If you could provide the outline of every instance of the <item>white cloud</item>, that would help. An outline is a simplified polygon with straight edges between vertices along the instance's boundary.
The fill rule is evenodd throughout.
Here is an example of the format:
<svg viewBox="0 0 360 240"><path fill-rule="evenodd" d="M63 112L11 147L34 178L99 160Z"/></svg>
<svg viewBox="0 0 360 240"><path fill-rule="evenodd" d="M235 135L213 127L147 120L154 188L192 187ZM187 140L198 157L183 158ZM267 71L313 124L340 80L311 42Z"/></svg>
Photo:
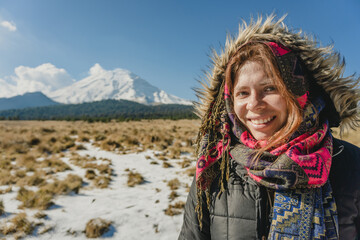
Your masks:
<svg viewBox="0 0 360 240"><path fill-rule="evenodd" d="M9 83L2 79L0 79L0 98L7 97L11 97L15 95L16 91L16 86Z"/></svg>
<svg viewBox="0 0 360 240"><path fill-rule="evenodd" d="M1 21L0 25L5 28L12 32L17 30L17 28L14 22L5 21Z"/></svg>
<svg viewBox="0 0 360 240"><path fill-rule="evenodd" d="M15 69L15 75L12 79L16 82L17 88L20 93L39 91L41 91L46 94L47 93L69 85L73 83L72 79L65 69L57 68L50 63L46 63L33 68L24 66L20 66Z"/></svg>
<svg viewBox="0 0 360 240"><path fill-rule="evenodd" d="M0 97L9 97L26 93L27 92L33 92L40 91L46 94L71 84L74 82L70 75L66 71L65 69L57 68L51 63L46 63L33 68L25 66L20 66L15 69L15 75L9 77L13 82L13 84L5 81L4 80L0 81L1 86Z"/></svg>

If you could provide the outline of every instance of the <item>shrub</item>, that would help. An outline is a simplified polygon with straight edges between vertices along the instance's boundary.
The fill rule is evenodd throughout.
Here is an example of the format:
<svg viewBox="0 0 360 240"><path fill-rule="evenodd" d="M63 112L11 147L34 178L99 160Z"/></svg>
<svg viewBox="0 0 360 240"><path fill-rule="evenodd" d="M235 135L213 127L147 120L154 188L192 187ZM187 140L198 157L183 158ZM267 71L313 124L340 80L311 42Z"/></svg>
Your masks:
<svg viewBox="0 0 360 240"><path fill-rule="evenodd" d="M144 180L143 176L139 173L133 172L131 170L128 174L128 179L127 184L129 187L133 187L138 184L142 184L144 181Z"/></svg>
<svg viewBox="0 0 360 240"><path fill-rule="evenodd" d="M94 185L99 188L107 188L111 180L109 177L103 176L99 176L97 177L96 177L94 181Z"/></svg>
<svg viewBox="0 0 360 240"><path fill-rule="evenodd" d="M95 167L98 169L101 174L107 174L111 175L113 170L111 169L110 164L100 164Z"/></svg>
<svg viewBox="0 0 360 240"><path fill-rule="evenodd" d="M20 213L14 217L11 221L16 227L17 231L21 230L22 231L27 234L30 234L34 229L34 225L32 222L28 221L26 217L26 213Z"/></svg>
<svg viewBox="0 0 360 240"><path fill-rule="evenodd" d="M75 150L86 150L86 147L84 145L80 144L79 144L75 146Z"/></svg>
<svg viewBox="0 0 360 240"><path fill-rule="evenodd" d="M8 159L1 159L0 162L0 169L7 170L11 170L13 166L12 165L10 160Z"/></svg>
<svg viewBox="0 0 360 240"><path fill-rule="evenodd" d="M164 156L158 156L158 159L163 161L167 161L168 159Z"/></svg>
<svg viewBox="0 0 360 240"><path fill-rule="evenodd" d="M0 190L0 194L3 194L8 193L12 191L12 187L10 185L9 187L3 190Z"/></svg>
<svg viewBox="0 0 360 240"><path fill-rule="evenodd" d="M81 142L89 142L89 138L86 136L80 136L79 138Z"/></svg>
<svg viewBox="0 0 360 240"><path fill-rule="evenodd" d="M170 180L167 185L169 186L171 190L175 190L179 188L180 184L179 180L176 178L171 180Z"/></svg>
<svg viewBox="0 0 360 240"><path fill-rule="evenodd" d="M101 141L106 139L106 136L104 135L98 135L96 136L95 137L95 141Z"/></svg>
<svg viewBox="0 0 360 240"><path fill-rule="evenodd" d="M77 130L73 129L70 131L70 135L75 135L79 132Z"/></svg>
<svg viewBox="0 0 360 240"><path fill-rule="evenodd" d="M163 168L168 168L173 167L170 163L166 162L163 162L163 166L162 164Z"/></svg>
<svg viewBox="0 0 360 240"><path fill-rule="evenodd" d="M185 205L185 202L181 201L176 202L173 206L172 204L172 207L178 209L183 209Z"/></svg>
<svg viewBox="0 0 360 240"><path fill-rule="evenodd" d="M37 147L37 151L40 153L50 154L51 153L54 151L55 152L60 152L60 149L57 149L57 146L53 144L52 146L53 146L51 150L49 146L50 145L43 143L41 145L40 143Z"/></svg>
<svg viewBox="0 0 360 240"><path fill-rule="evenodd" d="M38 189L38 193L44 193L53 195L58 194L68 194L71 192L78 193L82 185L82 178L76 175L70 174L69 174L66 179L62 180L64 181L55 180L51 183L47 183L46 185L41 186L39 190Z"/></svg>
<svg viewBox="0 0 360 240"><path fill-rule="evenodd" d="M96 174L94 170L90 169L89 168L86 172L85 177L90 180L94 179L96 176Z"/></svg>
<svg viewBox="0 0 360 240"><path fill-rule="evenodd" d="M1 216L5 213L4 204L3 206L3 202L4 201L0 200L0 216Z"/></svg>
<svg viewBox="0 0 360 240"><path fill-rule="evenodd" d="M177 215L182 214L180 213L182 212L177 209L173 209L175 208L171 205L169 205L167 209L164 210L165 214L171 216Z"/></svg>
<svg viewBox="0 0 360 240"><path fill-rule="evenodd" d="M38 232L39 235L46 233L53 230L53 226L44 226L44 227L39 229Z"/></svg>
<svg viewBox="0 0 360 240"><path fill-rule="evenodd" d="M108 231L111 224L111 222L100 218L90 219L89 221L86 225L85 232L86 237L91 238L95 238L99 237Z"/></svg>
<svg viewBox="0 0 360 240"><path fill-rule="evenodd" d="M18 214L10 220L10 225L9 225L5 228L2 231L4 235L7 235L13 233L18 233L18 236L22 236L25 234L31 234L33 231L35 227L33 223L31 222L26 218L28 216L24 213L20 213Z"/></svg>
<svg viewBox="0 0 360 240"><path fill-rule="evenodd" d="M28 152L29 150L29 146L27 144L23 143L14 143L14 144L11 149L12 151L12 153L24 154Z"/></svg>
<svg viewBox="0 0 360 240"><path fill-rule="evenodd" d="M169 198L171 201L178 197L179 195L174 191L172 191L169 196Z"/></svg>
<svg viewBox="0 0 360 240"><path fill-rule="evenodd" d="M182 213L181 212L179 209L183 209L185 205L186 204L182 201L179 201L177 202L173 205L169 204L167 209L164 210L165 214L171 216L177 215Z"/></svg>
<svg viewBox="0 0 360 240"><path fill-rule="evenodd" d="M188 169L185 171L185 175L186 174L191 177L193 177L194 176L196 171L196 167L192 167Z"/></svg>
<svg viewBox="0 0 360 240"><path fill-rule="evenodd" d="M182 168L186 168L190 166L191 165L191 161L188 159L184 159L180 164L180 165Z"/></svg>
<svg viewBox="0 0 360 240"><path fill-rule="evenodd" d="M45 159L45 160L41 162L40 166L43 167L47 167L51 168L54 172L62 172L67 170L71 170L71 168L65 163L61 160L54 156L50 159Z"/></svg>
<svg viewBox="0 0 360 240"><path fill-rule="evenodd" d="M17 165L18 166L22 166L28 168L34 168L35 163L36 165L36 160L34 156L30 155L21 155L23 156L19 156L16 161Z"/></svg>
<svg viewBox="0 0 360 240"><path fill-rule="evenodd" d="M46 215L45 213L40 211L41 212L37 212L34 216L35 218L42 219L47 217L47 213Z"/></svg>
<svg viewBox="0 0 360 240"><path fill-rule="evenodd" d="M14 178L10 173L10 171L6 170L4 170L0 169L0 185L8 185L16 183L15 179Z"/></svg>
<svg viewBox="0 0 360 240"><path fill-rule="evenodd" d="M45 181L44 179L40 177L35 173L34 175L30 176L26 176L21 178L16 184L19 186L26 186L24 185L31 186L38 186L44 183Z"/></svg>
<svg viewBox="0 0 360 240"><path fill-rule="evenodd" d="M108 141L104 141L101 145L103 148L107 148L109 150L114 150L118 148L122 148L121 144L116 141L112 140L106 140ZM107 145L108 147L105 146Z"/></svg>
<svg viewBox="0 0 360 240"><path fill-rule="evenodd" d="M36 137L32 137L29 142L30 147L31 146L37 145L42 141L40 139Z"/></svg>
<svg viewBox="0 0 360 240"><path fill-rule="evenodd" d="M66 178L62 182L62 184L66 186L66 191L62 192L66 194L73 192L78 193L80 189L81 188L83 183L82 178L77 175L72 174L68 174Z"/></svg>
<svg viewBox="0 0 360 240"><path fill-rule="evenodd" d="M53 194L39 190L39 191L35 193L34 191L28 190L22 187L21 187L18 192L16 199L22 202L22 204L19 208L36 208L44 210L49 208L49 207L53 205L53 204L52 200Z"/></svg>
<svg viewBox="0 0 360 240"><path fill-rule="evenodd" d="M53 133L57 131L55 129L45 128L41 128L41 131L44 133Z"/></svg>
<svg viewBox="0 0 360 240"><path fill-rule="evenodd" d="M19 178L22 178L26 176L26 171L24 170L18 170L17 172L16 170L15 176Z"/></svg>

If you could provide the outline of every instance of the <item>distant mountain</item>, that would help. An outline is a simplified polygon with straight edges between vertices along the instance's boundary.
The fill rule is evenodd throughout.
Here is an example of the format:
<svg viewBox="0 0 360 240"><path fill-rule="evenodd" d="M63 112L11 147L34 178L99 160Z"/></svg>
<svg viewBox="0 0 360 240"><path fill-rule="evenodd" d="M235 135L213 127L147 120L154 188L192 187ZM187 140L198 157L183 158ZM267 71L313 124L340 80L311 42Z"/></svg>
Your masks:
<svg viewBox="0 0 360 240"><path fill-rule="evenodd" d="M164 91L152 85L143 79L127 70L118 68L113 70L104 70L99 64L95 64L90 70L90 76L83 79L71 85L48 94L49 97L58 102L69 104L73 104L97 101L108 99L120 100L120 99L132 101L144 104L181 104L192 105L190 101L182 99L173 95L168 94Z"/></svg>
<svg viewBox="0 0 360 240"><path fill-rule="evenodd" d="M31 108L0 111L0 119L21 120L89 120L116 119L120 120L133 119L190 119L197 118L193 112L193 107L188 105L172 104L148 105L141 104L125 100L105 100L96 102L77 104L62 104L54 106L50 106Z"/></svg>
<svg viewBox="0 0 360 240"><path fill-rule="evenodd" d="M55 105L60 104L52 100L40 92L35 92L31 93L26 93L23 95L19 95L14 97L8 98L0 98L0 111L10 109L19 109L31 107L37 107L53 105Z"/></svg>

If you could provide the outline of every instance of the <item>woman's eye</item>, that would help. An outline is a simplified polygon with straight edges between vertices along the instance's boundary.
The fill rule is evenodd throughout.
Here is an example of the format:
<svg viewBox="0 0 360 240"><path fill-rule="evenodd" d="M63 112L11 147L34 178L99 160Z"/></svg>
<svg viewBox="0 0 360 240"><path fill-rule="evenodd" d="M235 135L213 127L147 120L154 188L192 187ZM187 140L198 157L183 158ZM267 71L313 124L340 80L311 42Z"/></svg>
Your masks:
<svg viewBox="0 0 360 240"><path fill-rule="evenodd" d="M245 91L241 91L239 92L235 95L242 97L249 95L247 94L249 93Z"/></svg>
<svg viewBox="0 0 360 240"><path fill-rule="evenodd" d="M273 92L277 90L278 89L274 86L269 86L265 88L265 92Z"/></svg>

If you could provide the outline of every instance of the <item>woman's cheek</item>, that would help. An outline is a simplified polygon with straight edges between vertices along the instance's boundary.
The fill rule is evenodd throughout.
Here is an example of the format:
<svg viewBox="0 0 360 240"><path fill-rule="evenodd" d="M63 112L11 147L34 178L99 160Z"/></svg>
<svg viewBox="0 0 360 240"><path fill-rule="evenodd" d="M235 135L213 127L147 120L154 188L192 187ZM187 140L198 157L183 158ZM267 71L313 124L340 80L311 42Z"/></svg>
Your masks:
<svg viewBox="0 0 360 240"><path fill-rule="evenodd" d="M238 101L235 101L234 104L234 111L238 118L241 120L243 119L246 112L245 109L246 111L246 104Z"/></svg>

